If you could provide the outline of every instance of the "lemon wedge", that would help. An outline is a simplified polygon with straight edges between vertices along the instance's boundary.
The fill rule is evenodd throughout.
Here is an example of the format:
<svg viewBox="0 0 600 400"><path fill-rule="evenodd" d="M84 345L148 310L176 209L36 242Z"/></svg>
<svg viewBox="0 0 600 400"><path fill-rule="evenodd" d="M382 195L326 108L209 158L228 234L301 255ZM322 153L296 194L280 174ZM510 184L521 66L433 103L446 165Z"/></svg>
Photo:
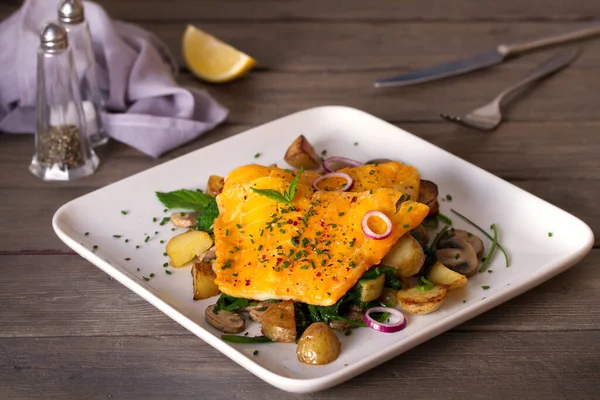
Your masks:
<svg viewBox="0 0 600 400"><path fill-rule="evenodd" d="M227 82L242 76L254 66L256 62L253 58L194 26L188 25L183 35L182 42L182 50L185 63L190 71L203 80L216 83Z"/></svg>

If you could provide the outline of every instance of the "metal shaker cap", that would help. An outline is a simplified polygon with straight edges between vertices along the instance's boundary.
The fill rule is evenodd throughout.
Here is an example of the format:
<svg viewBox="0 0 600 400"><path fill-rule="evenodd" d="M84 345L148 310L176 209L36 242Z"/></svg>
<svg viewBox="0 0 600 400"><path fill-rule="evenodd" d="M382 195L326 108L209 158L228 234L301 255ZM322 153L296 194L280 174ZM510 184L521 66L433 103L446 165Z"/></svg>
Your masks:
<svg viewBox="0 0 600 400"><path fill-rule="evenodd" d="M64 24L75 24L82 23L85 19L83 3L79 0L65 0L60 3L58 10L59 21Z"/></svg>
<svg viewBox="0 0 600 400"><path fill-rule="evenodd" d="M64 50L68 47L68 39L66 30L56 22L51 22L46 24L42 30L40 37L40 45L43 50L49 53L52 53Z"/></svg>

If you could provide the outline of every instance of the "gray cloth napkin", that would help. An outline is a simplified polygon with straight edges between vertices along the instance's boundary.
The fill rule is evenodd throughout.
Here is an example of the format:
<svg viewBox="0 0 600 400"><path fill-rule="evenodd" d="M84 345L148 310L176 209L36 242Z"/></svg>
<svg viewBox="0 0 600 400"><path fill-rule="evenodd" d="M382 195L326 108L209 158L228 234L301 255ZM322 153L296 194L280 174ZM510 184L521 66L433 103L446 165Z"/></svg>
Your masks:
<svg viewBox="0 0 600 400"><path fill-rule="evenodd" d="M164 44L154 35L134 25L111 20L101 6L92 2L84 2L86 19L89 23L97 65L100 89L107 94L106 106L109 111L104 122L105 128L111 137L138 149L151 156L156 157L193 139L213 128L227 117L228 111L203 91L178 86L173 76L177 69L175 61ZM35 132L36 128L35 108L36 96L36 69L40 30L46 22L57 19L58 0L25 0L22 8L0 23L0 131L11 133Z"/></svg>

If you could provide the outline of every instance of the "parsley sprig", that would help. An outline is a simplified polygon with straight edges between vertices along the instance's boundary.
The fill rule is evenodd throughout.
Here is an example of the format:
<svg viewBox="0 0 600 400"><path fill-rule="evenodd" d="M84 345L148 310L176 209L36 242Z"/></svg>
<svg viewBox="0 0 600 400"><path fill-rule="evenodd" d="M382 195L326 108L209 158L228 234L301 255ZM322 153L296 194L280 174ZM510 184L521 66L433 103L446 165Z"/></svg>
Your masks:
<svg viewBox="0 0 600 400"><path fill-rule="evenodd" d="M254 192L258 194L266 197L275 201L287 204L293 207L293 203L292 202L295 196L296 190L300 175L304 172L303 167L301 167L297 174L292 180L287 190L282 193L272 189L257 189L253 187L251 188Z"/></svg>

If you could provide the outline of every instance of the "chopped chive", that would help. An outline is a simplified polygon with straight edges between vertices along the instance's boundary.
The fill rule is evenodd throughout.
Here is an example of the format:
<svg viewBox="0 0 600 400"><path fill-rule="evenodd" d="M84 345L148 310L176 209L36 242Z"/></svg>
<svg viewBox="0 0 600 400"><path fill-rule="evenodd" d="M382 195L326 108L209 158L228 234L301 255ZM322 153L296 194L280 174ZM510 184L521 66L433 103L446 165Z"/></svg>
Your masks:
<svg viewBox="0 0 600 400"><path fill-rule="evenodd" d="M113 235L113 238L120 238L123 236L121 235Z"/></svg>
<svg viewBox="0 0 600 400"><path fill-rule="evenodd" d="M165 270L165 273L169 275L171 275L171 271L167 270Z"/></svg>
<svg viewBox="0 0 600 400"><path fill-rule="evenodd" d="M413 206L409 206L409 209L408 207L407 212L411 212L413 208Z"/></svg>
<svg viewBox="0 0 600 400"><path fill-rule="evenodd" d="M85 236L89 236L89 232L85 232L84 236L85 234Z"/></svg>
<svg viewBox="0 0 600 400"><path fill-rule="evenodd" d="M469 223L476 228L485 235L491 240L493 240L493 237L473 222L463 215L452 209L451 210L452 212L457 215L464 220ZM509 257L506 251L503 246L499 243L497 243L498 248L501 250L505 257L506 263L506 264L507 269L510 265L509 261Z"/></svg>
<svg viewBox="0 0 600 400"><path fill-rule="evenodd" d="M167 256L168 254L165 252L163 252L163 256Z"/></svg>
<svg viewBox="0 0 600 400"><path fill-rule="evenodd" d="M149 236L146 236L145 240L144 241L144 242L148 242L150 238Z"/></svg>
<svg viewBox="0 0 600 400"><path fill-rule="evenodd" d="M163 267L168 267L169 263L168 265L168 262L165 262L163 265Z"/></svg>
<svg viewBox="0 0 600 400"><path fill-rule="evenodd" d="M156 275L153 273L152 272L149 276L151 277L149 278L152 278Z"/></svg>
<svg viewBox="0 0 600 400"><path fill-rule="evenodd" d="M160 244L164 244L166 242L164 240L160 240Z"/></svg>
<svg viewBox="0 0 600 400"><path fill-rule="evenodd" d="M448 225L452 225L453 224L452 220L448 217L441 213L440 213L435 217L438 219Z"/></svg>
<svg viewBox="0 0 600 400"><path fill-rule="evenodd" d="M404 223L403 228L408 228L411 226L409 224L405 224Z"/></svg>
<svg viewBox="0 0 600 400"><path fill-rule="evenodd" d="M124 261L129 261L132 259L128 257L124 259L126 260Z"/></svg>
<svg viewBox="0 0 600 400"><path fill-rule="evenodd" d="M157 218L155 217L153 217L152 221L155 222L157 221Z"/></svg>
<svg viewBox="0 0 600 400"><path fill-rule="evenodd" d="M258 350L254 350L253 355L256 356L260 353L259 352Z"/></svg>
<svg viewBox="0 0 600 400"><path fill-rule="evenodd" d="M346 214L344 212L340 212L339 214L338 212L338 216L340 216L340 217Z"/></svg>
<svg viewBox="0 0 600 400"><path fill-rule="evenodd" d="M136 249L139 249L141 247L138 245L136 245Z"/></svg>
<svg viewBox="0 0 600 400"><path fill-rule="evenodd" d="M552 237L553 236L553 232L548 232L548 237Z"/></svg>
<svg viewBox="0 0 600 400"><path fill-rule="evenodd" d="M255 154L254 157L255 158L259 158L261 155L261 153L259 152Z"/></svg>
<svg viewBox="0 0 600 400"><path fill-rule="evenodd" d="M129 239L125 239L125 243L128 243L129 241Z"/></svg>
<svg viewBox="0 0 600 400"><path fill-rule="evenodd" d="M126 215L127 215L127 211L123 210L121 210L121 214Z"/></svg>
<svg viewBox="0 0 600 400"><path fill-rule="evenodd" d="M452 196L449 194L446 195L446 200L451 201L452 201Z"/></svg>
<svg viewBox="0 0 600 400"><path fill-rule="evenodd" d="M481 286L482 289L487 290L491 287L486 285L485 286Z"/></svg>
<svg viewBox="0 0 600 400"><path fill-rule="evenodd" d="M96 245L91 246L94 248L92 249L98 249L98 247L100 246Z"/></svg>
<svg viewBox="0 0 600 400"><path fill-rule="evenodd" d="M485 271L490 263L496 249L498 242L498 231L494 223L493 225L492 223L491 227L494 233L494 238L493 236L492 244L488 253L486 256L486 259L481 266L479 270L480 273Z"/></svg>
<svg viewBox="0 0 600 400"><path fill-rule="evenodd" d="M358 146L359 143L358 142L354 142L354 146Z"/></svg>
<svg viewBox="0 0 600 400"><path fill-rule="evenodd" d="M303 265L299 268L302 270L307 270L308 268L308 266L307 265Z"/></svg>
<svg viewBox="0 0 600 400"><path fill-rule="evenodd" d="M262 244L258 246L258 251L261 251L263 249L263 245Z"/></svg>
<svg viewBox="0 0 600 400"><path fill-rule="evenodd" d="M229 229L226 229L225 234L225 236L228 236L229 234Z"/></svg>

